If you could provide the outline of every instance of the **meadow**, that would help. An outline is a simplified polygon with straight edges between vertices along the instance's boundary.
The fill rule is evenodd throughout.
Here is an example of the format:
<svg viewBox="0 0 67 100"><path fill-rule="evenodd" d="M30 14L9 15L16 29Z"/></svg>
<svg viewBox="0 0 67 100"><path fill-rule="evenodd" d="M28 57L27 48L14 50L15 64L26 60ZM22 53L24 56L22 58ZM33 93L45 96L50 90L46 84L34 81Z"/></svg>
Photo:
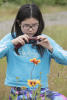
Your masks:
<svg viewBox="0 0 67 100"><path fill-rule="evenodd" d="M67 96L67 66L62 65L58 64L52 59L50 71L50 73L48 77L49 77L49 87L51 90L58 91L58 92L63 94L63 95ZM44 30L43 33L46 34L54 39L59 45L63 47L63 49L67 50L67 26L65 25L55 25L51 26L47 26ZM9 93L10 91L10 87L4 85L4 82L6 74L6 70L7 66L6 57L1 59L0 60L0 100L8 100ZM18 11L15 11L19 8L16 8L16 10L14 10L14 14L13 15L13 10L12 8L11 13L10 12L10 10L6 17L4 15L3 18L0 16L0 18L1 18L3 19L0 19L0 21L5 21L3 20L11 19L9 18L9 14L11 14L12 12L13 16L11 18L16 17L15 16L15 13ZM60 12L62 10L62 6L61 9L61 10L58 9L57 11L56 9L55 7L53 10L55 9L55 12L58 11L59 10ZM46 12L49 13L50 6L49 9L47 6ZM3 10L1 7L0 13L2 10L4 11L5 9ZM0 40L2 37L1 35ZM53 12L52 10L50 11ZM65 7L64 9L66 9ZM5 13L6 15L6 12Z"/></svg>
<svg viewBox="0 0 67 100"><path fill-rule="evenodd" d="M12 3L8 3L8 2L0 6L0 22L7 20L12 19L14 18L20 6L21 5L19 5ZM42 13L52 13L64 11L67 11L67 6L57 6L59 5L55 6L52 6L48 5L50 6L43 4L41 7L40 5L40 9Z"/></svg>

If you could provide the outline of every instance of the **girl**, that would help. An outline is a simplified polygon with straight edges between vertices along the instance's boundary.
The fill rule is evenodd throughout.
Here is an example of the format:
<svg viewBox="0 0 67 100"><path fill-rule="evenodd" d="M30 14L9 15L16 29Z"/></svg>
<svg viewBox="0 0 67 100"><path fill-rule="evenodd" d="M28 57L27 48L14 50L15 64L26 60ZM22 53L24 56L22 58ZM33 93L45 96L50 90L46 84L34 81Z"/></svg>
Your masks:
<svg viewBox="0 0 67 100"><path fill-rule="evenodd" d="M44 92L46 91L46 96L52 100L67 100L67 98L59 93L57 92L50 91L48 88L48 79L47 74L49 74L50 66L50 62L52 58L57 62L60 64L67 65L67 51L64 51L56 42L46 35L42 34L42 32L44 28L44 23L41 12L40 11L38 7L34 4L28 4L21 6L21 7L18 12L16 18L12 27L11 33L10 33L3 38L0 42L0 58L6 56L7 62L7 70L6 74L5 85L10 86L11 88L9 99L9 100L13 100L14 97L16 97L15 100L22 100L23 98L23 90L24 92L25 99L27 99L27 93L29 93L29 99L31 100L32 98L32 87L30 88L27 83L27 80L29 80L31 76L30 77L31 70L32 72L32 80L33 79L39 80L40 76L40 72L42 72L41 77L41 83L42 85L41 90L41 94L42 100L45 100ZM33 58L35 58L40 59L41 63L38 64L37 67L34 68L33 71L32 70L33 66L33 65L29 60ZM33 37L36 37L36 44L34 40L32 41L29 40ZM22 88L23 86L27 87L24 91ZM39 87L37 86L36 86L35 89ZM35 98L36 100L36 97Z"/></svg>

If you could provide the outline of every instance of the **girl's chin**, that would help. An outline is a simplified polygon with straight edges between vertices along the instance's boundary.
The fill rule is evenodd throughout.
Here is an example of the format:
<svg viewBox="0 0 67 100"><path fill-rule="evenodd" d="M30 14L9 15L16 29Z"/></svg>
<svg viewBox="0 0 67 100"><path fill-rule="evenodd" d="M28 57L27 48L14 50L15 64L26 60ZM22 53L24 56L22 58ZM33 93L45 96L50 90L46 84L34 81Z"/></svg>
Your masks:
<svg viewBox="0 0 67 100"><path fill-rule="evenodd" d="M26 35L30 36L28 37L33 37L31 36L35 35L30 33Z"/></svg>

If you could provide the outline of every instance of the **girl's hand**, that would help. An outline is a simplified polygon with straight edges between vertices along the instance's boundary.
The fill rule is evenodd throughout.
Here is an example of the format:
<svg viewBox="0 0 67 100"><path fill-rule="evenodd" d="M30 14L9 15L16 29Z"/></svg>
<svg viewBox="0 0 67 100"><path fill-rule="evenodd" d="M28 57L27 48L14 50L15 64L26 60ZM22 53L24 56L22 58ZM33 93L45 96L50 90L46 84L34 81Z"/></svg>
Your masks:
<svg viewBox="0 0 67 100"><path fill-rule="evenodd" d="M12 42L14 45L18 45L19 44L24 45L26 40L26 42L29 42L29 36L25 34L20 36L19 36L16 38L12 40Z"/></svg>
<svg viewBox="0 0 67 100"><path fill-rule="evenodd" d="M45 48L46 48L51 52L53 52L53 48L51 44L50 43L47 38L40 35L36 37L38 38L36 39L38 39L41 41L37 41L37 45L40 45L44 47Z"/></svg>

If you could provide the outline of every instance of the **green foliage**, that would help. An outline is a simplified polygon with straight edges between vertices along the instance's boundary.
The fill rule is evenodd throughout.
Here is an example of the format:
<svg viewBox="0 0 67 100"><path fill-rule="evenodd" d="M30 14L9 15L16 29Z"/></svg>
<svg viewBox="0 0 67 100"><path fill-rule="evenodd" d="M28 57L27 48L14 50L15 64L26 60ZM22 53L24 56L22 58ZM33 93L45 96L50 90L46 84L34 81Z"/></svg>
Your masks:
<svg viewBox="0 0 67 100"><path fill-rule="evenodd" d="M67 5L67 0L55 0L55 4L62 5Z"/></svg>
<svg viewBox="0 0 67 100"><path fill-rule="evenodd" d="M67 0L44 0L44 3L48 5L67 5Z"/></svg>
<svg viewBox="0 0 67 100"><path fill-rule="evenodd" d="M26 0L8 0L8 2L12 2L18 4L25 4L26 2Z"/></svg>
<svg viewBox="0 0 67 100"><path fill-rule="evenodd" d="M3 1L4 0L0 0L0 5L2 5Z"/></svg>
<svg viewBox="0 0 67 100"><path fill-rule="evenodd" d="M6 2L11 2L22 5L23 4L30 3L34 2L32 3L35 3L40 6L43 4L50 5L67 5L67 0L0 0L0 5Z"/></svg>

